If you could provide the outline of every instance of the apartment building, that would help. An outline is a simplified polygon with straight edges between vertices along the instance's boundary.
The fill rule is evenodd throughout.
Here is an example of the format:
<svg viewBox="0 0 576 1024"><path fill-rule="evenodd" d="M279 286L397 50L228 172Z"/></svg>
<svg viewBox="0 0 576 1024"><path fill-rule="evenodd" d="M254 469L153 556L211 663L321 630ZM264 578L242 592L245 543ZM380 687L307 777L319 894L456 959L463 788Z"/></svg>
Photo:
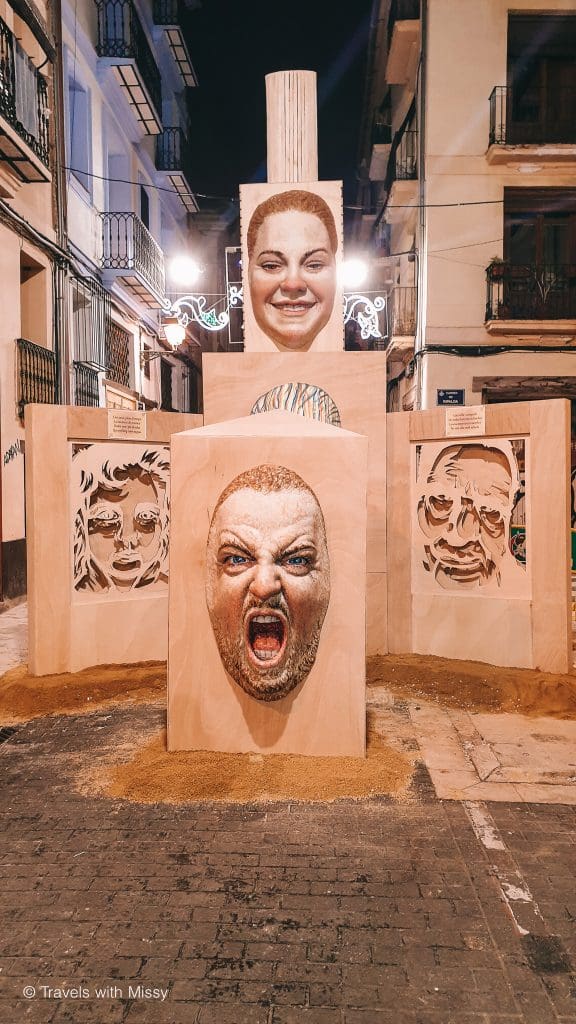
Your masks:
<svg viewBox="0 0 576 1024"><path fill-rule="evenodd" d="M473 0L377 0L374 6L360 169L360 215L356 225L357 240L370 250L389 299L389 409L396 410L550 397L576 398L576 54L576 11L572 0Z"/></svg>
<svg viewBox="0 0 576 1024"><path fill-rule="evenodd" d="M64 257L58 165L62 142L59 117L58 8L41 0L36 3L26 0L0 3L0 300L2 307L0 322L0 444L1 448L0 599L15 598L25 590L26 567L24 491L24 446L23 415L26 396L34 397L37 362L35 352L40 353L45 388L56 389L58 329L52 313L60 290Z"/></svg>
<svg viewBox="0 0 576 1024"><path fill-rule="evenodd" d="M184 27L197 0L189 0L188 6L178 0L64 0L62 11L64 102L66 133L66 184L68 246L72 260L68 284L66 350L62 357L61 398L73 404L128 408L157 407L188 412L194 404L201 347L191 332L178 355L165 341L162 325L163 300L170 295L170 260L189 253L189 216L198 210L190 178L190 129L185 90L197 84Z"/></svg>

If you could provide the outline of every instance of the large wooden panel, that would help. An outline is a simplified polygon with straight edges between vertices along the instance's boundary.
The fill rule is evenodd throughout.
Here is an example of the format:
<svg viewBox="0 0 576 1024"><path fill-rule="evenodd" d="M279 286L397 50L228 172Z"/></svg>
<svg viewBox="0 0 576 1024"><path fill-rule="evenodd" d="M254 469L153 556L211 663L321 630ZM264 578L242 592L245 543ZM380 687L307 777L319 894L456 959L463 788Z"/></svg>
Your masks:
<svg viewBox="0 0 576 1024"><path fill-rule="evenodd" d="M153 412L145 414L146 440L137 442L108 440L108 409L37 405L26 409L26 480L30 672L37 675L76 670L95 664L158 660L167 657L167 583L165 570L168 538L169 441L171 433L203 424L200 416ZM87 520L98 503L106 505L107 489L114 489L120 480L128 492L130 474L137 476L132 496L107 508L106 514L116 516L127 542L120 544L110 525L100 539L102 557L95 556L94 537L87 543L90 530ZM124 560L115 556L117 576L105 574L111 560L103 548L127 550ZM116 477L115 471L127 461L134 464L131 471ZM140 473L133 469L141 455L147 456ZM97 469L88 465L88 452L93 452ZM159 516L152 538L150 516ZM134 538L126 539L138 529L140 548ZM82 496L74 506L72 491L74 480L74 493ZM142 525L129 527L143 513ZM150 547L157 535L158 552Z"/></svg>
<svg viewBox="0 0 576 1024"><path fill-rule="evenodd" d="M571 670L570 601L570 512L569 403L561 400L484 406L485 430L481 435L447 436L445 410L438 409L388 417L388 621L390 650L477 660L505 666L531 667L556 673ZM520 461L525 462L526 567L512 553L511 522L519 480Z"/></svg>
<svg viewBox="0 0 576 1024"><path fill-rule="evenodd" d="M367 441L363 436L278 411L176 435L172 440L172 563L169 603L169 748L364 756L365 747L365 553ZM271 676L263 673L255 662L250 630L254 608L273 619L277 608L288 622ZM305 496L313 526L307 527L313 549L305 558L314 568L286 580L284 545L297 544L289 535L301 517L290 512L295 494ZM266 466L280 466L296 474L314 494L282 487L280 497L251 483L219 503L222 493L242 473ZM304 584L312 602L327 582L326 557L329 561L329 599L315 655L305 663L308 674L294 676L292 666L299 663L310 630L302 624ZM258 574L270 572L282 596L274 605ZM273 687L274 698L264 699L250 691L265 685ZM286 680L300 679L293 689L286 689ZM235 554L226 554L233 538ZM224 630L221 617L224 613L229 627ZM324 526L319 525L318 505L322 513Z"/></svg>
<svg viewBox="0 0 576 1024"><path fill-rule="evenodd" d="M565 399L531 403L530 416L531 429L530 460L534 494L531 509L530 531L533 537L531 548L533 589L533 667L548 671L567 672L571 670L572 661L571 638L571 592L569 567L571 563L570 502L570 404Z"/></svg>
<svg viewBox="0 0 576 1024"><path fill-rule="evenodd" d="M51 405L29 405L26 409L26 513L29 671L33 674L42 675L68 671L71 635L70 610L71 550L69 504L69 470L66 421L66 407Z"/></svg>

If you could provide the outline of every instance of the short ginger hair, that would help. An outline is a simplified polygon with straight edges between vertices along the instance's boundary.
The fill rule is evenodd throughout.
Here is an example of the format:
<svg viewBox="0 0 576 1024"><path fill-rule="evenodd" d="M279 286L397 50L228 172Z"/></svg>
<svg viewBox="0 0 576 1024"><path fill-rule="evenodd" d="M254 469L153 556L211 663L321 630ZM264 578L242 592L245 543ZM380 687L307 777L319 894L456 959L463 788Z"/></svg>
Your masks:
<svg viewBox="0 0 576 1024"><path fill-rule="evenodd" d="M247 243L248 259L252 257L255 248L258 231L268 216L293 210L314 215L320 220L327 230L332 253L336 254L338 247L338 237L334 217L328 203L319 195L309 191L293 189L283 192L275 193L256 207L249 222L247 237Z"/></svg>
<svg viewBox="0 0 576 1024"><path fill-rule="evenodd" d="M295 472L285 467L271 464L263 464L252 468L238 475L227 485L220 495L211 518L212 525L220 508L233 493L244 489L248 489L267 494L287 490L298 490L306 492L313 498L323 522L322 512L317 498L310 486Z"/></svg>

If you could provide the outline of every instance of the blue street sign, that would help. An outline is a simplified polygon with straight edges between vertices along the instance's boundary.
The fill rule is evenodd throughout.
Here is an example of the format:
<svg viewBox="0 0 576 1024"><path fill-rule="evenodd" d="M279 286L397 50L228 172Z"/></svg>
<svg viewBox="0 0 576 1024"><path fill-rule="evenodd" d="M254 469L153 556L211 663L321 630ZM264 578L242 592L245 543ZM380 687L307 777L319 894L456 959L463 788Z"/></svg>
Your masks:
<svg viewBox="0 0 576 1024"><path fill-rule="evenodd" d="M437 389L437 406L464 406L465 390L463 389Z"/></svg>

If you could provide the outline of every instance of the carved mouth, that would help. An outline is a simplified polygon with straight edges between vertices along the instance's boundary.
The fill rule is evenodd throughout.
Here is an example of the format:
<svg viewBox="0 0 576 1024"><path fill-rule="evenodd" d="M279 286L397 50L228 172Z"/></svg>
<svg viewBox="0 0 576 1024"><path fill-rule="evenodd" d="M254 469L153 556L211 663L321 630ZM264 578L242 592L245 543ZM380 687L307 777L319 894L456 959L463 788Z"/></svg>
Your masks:
<svg viewBox="0 0 576 1024"><path fill-rule="evenodd" d="M249 657L252 663L262 669L268 669L276 667L282 659L286 646L288 630L288 624L284 616L280 612L269 610L259 610L251 613L248 617L246 625L246 638Z"/></svg>
<svg viewBox="0 0 576 1024"><path fill-rule="evenodd" d="M140 556L132 554L123 554L115 557L112 562L113 568L122 571L126 571L138 569L141 564L141 560Z"/></svg>

